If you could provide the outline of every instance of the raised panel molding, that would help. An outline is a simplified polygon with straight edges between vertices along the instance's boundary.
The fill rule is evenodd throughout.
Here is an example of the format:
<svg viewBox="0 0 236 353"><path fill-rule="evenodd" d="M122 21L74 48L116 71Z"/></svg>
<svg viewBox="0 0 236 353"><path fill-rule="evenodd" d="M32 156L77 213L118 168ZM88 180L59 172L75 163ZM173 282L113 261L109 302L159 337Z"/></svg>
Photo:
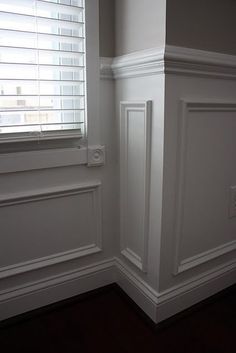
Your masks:
<svg viewBox="0 0 236 353"><path fill-rule="evenodd" d="M120 192L121 202L120 206L121 214L121 253L138 268L144 272L147 270L147 251L149 227L149 199L150 165L151 131L151 101L135 102L121 102L120 123Z"/></svg>
<svg viewBox="0 0 236 353"><path fill-rule="evenodd" d="M94 243L64 252L57 253L47 256L15 264L8 266L0 267L0 279L5 278L35 270L75 259L93 254L101 251L102 249L101 208L101 182L99 181L88 183L83 183L75 185L52 187L45 189L15 193L11 193L0 197L0 208L5 207L9 207L26 203L30 203L44 200L60 198L87 193L91 193L92 197L93 209L92 209L94 224Z"/></svg>
<svg viewBox="0 0 236 353"><path fill-rule="evenodd" d="M181 100L182 112L180 119L178 143L178 154L177 163L178 167L177 176L175 220L175 227L174 231L175 237L175 247L174 274L176 275L190 269L217 258L221 256L236 250L236 240L228 243L223 244L214 248L195 255L191 257L183 259L180 258L180 253L182 240L183 216L185 193L186 160L188 127L188 118L190 112L236 112L236 102L214 101Z"/></svg>

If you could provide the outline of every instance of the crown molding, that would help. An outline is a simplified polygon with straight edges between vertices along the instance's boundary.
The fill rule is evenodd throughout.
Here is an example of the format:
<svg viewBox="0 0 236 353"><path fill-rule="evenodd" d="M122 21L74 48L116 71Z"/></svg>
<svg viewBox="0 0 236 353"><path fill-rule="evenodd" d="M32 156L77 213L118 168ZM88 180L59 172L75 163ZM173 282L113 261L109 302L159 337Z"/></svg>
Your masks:
<svg viewBox="0 0 236 353"><path fill-rule="evenodd" d="M220 53L200 50L175 46L167 45L166 46L153 48L139 51L113 58L101 58L100 62L101 78L104 79L119 79L161 74L168 74L189 75L194 76L225 79L236 79L236 56Z"/></svg>

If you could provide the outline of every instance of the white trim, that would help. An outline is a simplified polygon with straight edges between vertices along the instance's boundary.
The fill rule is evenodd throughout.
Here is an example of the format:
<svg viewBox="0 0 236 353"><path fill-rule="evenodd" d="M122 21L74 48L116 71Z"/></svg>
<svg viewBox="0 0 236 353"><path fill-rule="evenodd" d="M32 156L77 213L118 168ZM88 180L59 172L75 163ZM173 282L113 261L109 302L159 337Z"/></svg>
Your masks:
<svg viewBox="0 0 236 353"><path fill-rule="evenodd" d="M182 238L183 218L184 201L185 197L186 171L187 138L188 128L188 113L192 111L197 112L236 112L236 102L216 101L212 101L206 100L202 101L192 100L181 100L182 113L180 117L179 126L179 130L177 154L177 164L178 168L177 173L176 201L175 210L175 246L174 273L175 275L216 258L232 251L235 250L235 242L224 244L218 247L189 258L181 260L180 257L180 250Z"/></svg>
<svg viewBox="0 0 236 353"><path fill-rule="evenodd" d="M151 142L151 129L152 107L152 101L125 101L120 103L120 107L121 111L120 116L120 202L121 242L121 253L130 261L141 270L145 273L147 270L148 247L149 229L149 204L150 182L150 164ZM133 249L129 249L129 236L131 223L129 223L128 210L128 198L130 185L128 175L129 174L133 173L133 179L134 181L136 176L129 166L129 145L134 149L143 151L138 156L140 164L143 168L140 171L142 179L136 194L138 194L141 201L139 204L139 214L141 218L141 230L134 236L139 239L136 241L141 244L138 255ZM143 125L143 135L141 136L139 141L129 141L128 135L130 130L129 119L129 112L135 112L142 113ZM136 134L134 130L132 134Z"/></svg>
<svg viewBox="0 0 236 353"><path fill-rule="evenodd" d="M182 74L194 75L201 76L201 75L212 78L236 79L236 56L219 53L200 50L182 47L166 45L165 52L165 73Z"/></svg>
<svg viewBox="0 0 236 353"><path fill-rule="evenodd" d="M36 270L50 266L69 261L100 252L101 252L101 248L100 248L94 244L89 244L91 245L80 247L80 248L55 254L41 258L36 259L29 261L8 266L0 267L0 279L8 278L19 274L23 274L31 271Z"/></svg>
<svg viewBox="0 0 236 353"><path fill-rule="evenodd" d="M148 75L164 74L195 75L213 78L230 79L236 79L236 56L220 53L175 46L167 45L164 47L158 47L142 50L113 58L101 58L100 69L102 78L117 79L140 77Z"/></svg>
<svg viewBox="0 0 236 353"><path fill-rule="evenodd" d="M16 152L0 154L0 174L9 173L13 173L25 171L34 170L48 169L60 167L80 165L95 166L93 167L102 166L105 164L105 146L97 145L95 146L73 148L51 149L47 150L33 151Z"/></svg>
<svg viewBox="0 0 236 353"><path fill-rule="evenodd" d="M144 76L149 75L160 74L164 72L164 47L159 47L157 48L148 49L121 56L114 58L112 65L113 74L115 79L135 77Z"/></svg>
<svg viewBox="0 0 236 353"><path fill-rule="evenodd" d="M86 106L87 114L87 139L88 145L99 145L101 142L101 126L99 110L100 102L99 85L100 87L100 68L99 45L99 0L85 0L86 24L86 73L87 91L86 98L87 102Z"/></svg>
<svg viewBox="0 0 236 353"><path fill-rule="evenodd" d="M113 58L109 57L100 57L100 78L103 79L113 80L114 79L112 67Z"/></svg>
<svg viewBox="0 0 236 353"><path fill-rule="evenodd" d="M142 271L144 270L142 258L139 256L129 248L127 246L123 251L121 246L121 254L132 263L140 270Z"/></svg>
<svg viewBox="0 0 236 353"><path fill-rule="evenodd" d="M68 166L87 164L87 148L84 147L80 148L72 148L54 149L35 151L29 151L8 153L0 154L0 174L5 173L11 173L24 171L31 170L35 170Z"/></svg>
<svg viewBox="0 0 236 353"><path fill-rule="evenodd" d="M217 267L192 278L163 291L159 292L151 287L138 275L133 271L119 258L115 258L117 273L116 282L141 308L153 321L157 323L168 318L181 311L203 300L235 283L236 271L236 261L232 261Z"/></svg>
<svg viewBox="0 0 236 353"><path fill-rule="evenodd" d="M236 272L236 261L231 261L201 274L181 283L159 293L158 297L157 318L157 323L181 311L186 309L199 302L207 298L232 285L235 284Z"/></svg>
<svg viewBox="0 0 236 353"><path fill-rule="evenodd" d="M87 92L86 98L87 102L86 106L87 120L85 124L87 135L86 141L82 141L81 145L84 144L81 148L64 148L65 143L61 144L61 148L52 148L48 150L41 149L36 151L30 150L31 151L12 152L0 154L0 173L6 173L23 171L41 169L87 164L87 146L99 145L101 142L101 126L99 110L99 23L99 0L86 0L85 5L85 10L88 15L86 18L86 70ZM58 134L54 136L46 136L42 139L49 140L66 139L71 138L79 140L82 136L76 132L69 134ZM37 141L37 136L28 138L22 137L21 142L32 140ZM4 138L3 143L14 143L14 138ZM16 145L14 151L18 150Z"/></svg>
<svg viewBox="0 0 236 353"><path fill-rule="evenodd" d="M95 190L101 186L101 181L94 181L92 182L83 183L77 184L60 186L44 188L36 190L13 193L3 194L0 197L0 207L4 207L9 206L31 202L39 201L40 200L51 199L84 193L89 192L95 192Z"/></svg>
<svg viewBox="0 0 236 353"><path fill-rule="evenodd" d="M217 279L231 271L236 271L236 261L235 259L233 260L228 262L220 265L212 269L202 273L189 279L161 292L158 296L159 298L159 303L162 303L174 298L180 295L182 295L204 284L206 284L211 281ZM236 282L234 281L231 283L233 284Z"/></svg>
<svg viewBox="0 0 236 353"><path fill-rule="evenodd" d="M141 308L153 321L157 323L173 315L222 290L235 283L236 271L236 262L234 261L224 264L202 274L183 282L163 291L159 292L150 286L147 282L131 269L119 258L113 258L91 264L87 266L58 274L32 282L27 282L18 286L0 291L0 320L2 320L24 312L80 294L90 290L116 282Z"/></svg>
<svg viewBox="0 0 236 353"><path fill-rule="evenodd" d="M0 267L0 279L9 277L54 265L76 259L96 253L101 252L102 248L101 212L101 184L98 180L97 182L74 185L59 187L53 187L29 192L15 193L8 194L0 197L0 207L7 207L27 203L57 198L66 197L83 193L92 193L93 197L93 206L95 230L95 243L78 248L44 257L8 266Z"/></svg>
<svg viewBox="0 0 236 353"><path fill-rule="evenodd" d="M32 282L21 285L5 290L0 290L0 321L16 315L21 314L27 311L59 301L109 284L114 283L114 259L108 259L103 261L91 264L88 266L55 275Z"/></svg>
<svg viewBox="0 0 236 353"><path fill-rule="evenodd" d="M190 269L204 263L214 259L218 257L229 253L236 250L236 240L233 241L225 244L224 244L209 250L196 255L188 258L181 261L178 267L178 273L180 273Z"/></svg>
<svg viewBox="0 0 236 353"><path fill-rule="evenodd" d="M103 166L105 163L105 155L106 149L105 151L105 146L98 145L96 146L89 146L88 149L88 167L92 167Z"/></svg>
<svg viewBox="0 0 236 353"><path fill-rule="evenodd" d="M157 291L150 286L138 275L132 270L119 258L115 258L116 270L116 282L134 301L155 323L156 321L156 312L158 301L158 295Z"/></svg>

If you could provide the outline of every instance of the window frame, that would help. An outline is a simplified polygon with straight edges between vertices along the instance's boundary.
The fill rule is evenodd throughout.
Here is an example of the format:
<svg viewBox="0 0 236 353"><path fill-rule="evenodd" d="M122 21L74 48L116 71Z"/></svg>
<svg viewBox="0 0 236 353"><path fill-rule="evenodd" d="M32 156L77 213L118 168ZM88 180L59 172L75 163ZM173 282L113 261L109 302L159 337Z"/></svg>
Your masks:
<svg viewBox="0 0 236 353"><path fill-rule="evenodd" d="M34 141L22 140L19 143L13 140L5 143L3 140L0 144L0 148L4 147L0 153L0 173L21 171L37 169L52 168L62 166L79 165L88 163L88 151L93 146L97 147L100 143L100 125L99 102L100 68L99 51L99 0L85 0L86 32L86 42L85 46L86 64L86 85L85 134L84 138L77 138L77 144L74 148L72 144L67 145L65 139L55 135L49 140L49 146L44 144L44 139L40 140L36 137ZM22 147L27 141L27 147L25 151ZM68 140L75 141L72 135Z"/></svg>

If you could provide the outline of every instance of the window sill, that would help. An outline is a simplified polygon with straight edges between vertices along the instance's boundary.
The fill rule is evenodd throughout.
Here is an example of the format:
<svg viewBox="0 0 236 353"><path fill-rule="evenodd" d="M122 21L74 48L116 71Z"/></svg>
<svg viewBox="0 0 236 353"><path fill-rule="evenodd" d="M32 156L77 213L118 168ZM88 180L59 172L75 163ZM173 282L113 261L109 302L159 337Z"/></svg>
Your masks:
<svg viewBox="0 0 236 353"><path fill-rule="evenodd" d="M3 154L0 155L0 174L6 173L19 172L30 170L53 168L67 166L80 165L88 163L87 152L87 148L85 147L78 148L74 148L52 149L47 150L33 151L15 152Z"/></svg>
<svg viewBox="0 0 236 353"><path fill-rule="evenodd" d="M99 167L105 165L105 146L97 145L93 145L88 147L82 147L62 148L32 151L16 152L0 154L0 174L20 172L32 170L48 169L53 168L70 166L81 165L85 165L89 167Z"/></svg>

